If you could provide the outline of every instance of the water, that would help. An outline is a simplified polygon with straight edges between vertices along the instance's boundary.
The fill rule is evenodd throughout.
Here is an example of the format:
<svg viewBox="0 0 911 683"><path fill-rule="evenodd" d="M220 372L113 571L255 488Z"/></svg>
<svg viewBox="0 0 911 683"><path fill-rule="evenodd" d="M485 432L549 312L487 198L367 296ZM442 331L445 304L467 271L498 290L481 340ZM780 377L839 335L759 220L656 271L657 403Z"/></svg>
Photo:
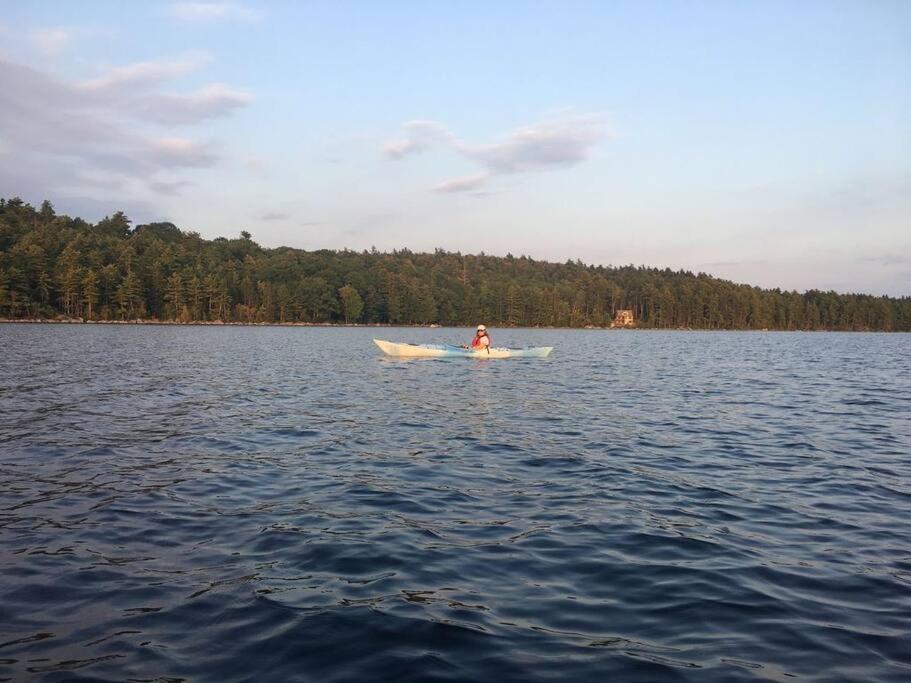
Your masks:
<svg viewBox="0 0 911 683"><path fill-rule="evenodd" d="M497 345L556 345L552 358L521 360L395 360L382 358L369 339L466 342L468 330L151 327L0 325L0 678L22 680L604 681L705 680L910 680L911 666L911 335L492 330Z"/></svg>

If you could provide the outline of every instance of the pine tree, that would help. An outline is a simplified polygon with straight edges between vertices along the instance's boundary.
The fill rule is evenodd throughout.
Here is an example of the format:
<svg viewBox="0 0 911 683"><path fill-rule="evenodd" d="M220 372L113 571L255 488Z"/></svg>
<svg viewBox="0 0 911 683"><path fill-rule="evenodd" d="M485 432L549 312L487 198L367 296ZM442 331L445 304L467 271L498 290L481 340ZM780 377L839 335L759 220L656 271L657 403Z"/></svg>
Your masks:
<svg viewBox="0 0 911 683"><path fill-rule="evenodd" d="M82 279L82 298L85 305L86 318L90 319L94 319L95 306L98 301L98 280L97 276L93 270L87 270Z"/></svg>
<svg viewBox="0 0 911 683"><path fill-rule="evenodd" d="M168 312L171 318L175 320L180 319L184 304L184 287L182 278L179 272L173 272L167 280L165 295L165 299L168 304Z"/></svg>
<svg viewBox="0 0 911 683"><path fill-rule="evenodd" d="M280 321L428 323L508 325L603 325L620 309L632 309L639 325L646 327L778 329L911 330L911 299L814 291L801 294L739 285L701 273L640 267L594 267L573 260L563 263L536 262L526 257L467 255L437 249L431 254L367 251L303 251L286 248L264 249L247 234L237 239L205 240L170 223L141 224L131 233L127 216L118 213L95 224L57 214L48 201L38 209L17 198L0 200L0 315L19 317L59 313L70 317L107 318L111 317ZM345 287L351 287L361 299L360 311L353 297Z"/></svg>

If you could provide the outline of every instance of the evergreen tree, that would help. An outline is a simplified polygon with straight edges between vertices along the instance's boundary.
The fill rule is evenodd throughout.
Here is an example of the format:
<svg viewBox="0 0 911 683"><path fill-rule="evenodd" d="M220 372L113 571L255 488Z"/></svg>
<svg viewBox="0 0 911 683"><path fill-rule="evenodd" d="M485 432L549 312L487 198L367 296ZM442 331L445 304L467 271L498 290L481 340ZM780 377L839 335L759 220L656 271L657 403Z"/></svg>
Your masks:
<svg viewBox="0 0 911 683"><path fill-rule="evenodd" d="M94 319L95 307L98 301L98 279L94 271L88 269L84 275L82 281L82 295L85 306L85 312L88 319Z"/></svg>
<svg viewBox="0 0 911 683"><path fill-rule="evenodd" d="M245 230L239 238L205 240L170 223L143 224L131 231L129 218L119 211L94 225L57 213L48 201L37 209L15 197L0 200L0 315L18 318L52 315L101 319L169 318L179 320L348 322L419 324L576 326L607 324L618 309L632 309L638 326L650 328L761 329L911 330L911 296L895 298L812 290L805 293L766 290L721 280L703 273L639 267L594 267L573 260L560 264L535 261L524 256L465 255L437 249L431 254L418 254L405 249L393 253L261 248Z"/></svg>
<svg viewBox="0 0 911 683"><path fill-rule="evenodd" d="M179 272L173 272L167 280L167 286L165 294L165 299L168 305L168 314L170 318L176 320L180 318L184 305L184 289L183 280Z"/></svg>

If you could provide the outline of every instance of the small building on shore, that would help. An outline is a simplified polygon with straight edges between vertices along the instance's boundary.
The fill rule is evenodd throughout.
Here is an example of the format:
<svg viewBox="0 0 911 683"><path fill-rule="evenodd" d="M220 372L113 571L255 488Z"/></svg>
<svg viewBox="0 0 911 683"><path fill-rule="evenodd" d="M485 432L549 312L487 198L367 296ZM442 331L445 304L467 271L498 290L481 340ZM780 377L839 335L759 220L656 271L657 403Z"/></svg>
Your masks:
<svg viewBox="0 0 911 683"><path fill-rule="evenodd" d="M615 317L610 326L612 328L631 327L635 326L633 311L628 309L621 309L616 312Z"/></svg>

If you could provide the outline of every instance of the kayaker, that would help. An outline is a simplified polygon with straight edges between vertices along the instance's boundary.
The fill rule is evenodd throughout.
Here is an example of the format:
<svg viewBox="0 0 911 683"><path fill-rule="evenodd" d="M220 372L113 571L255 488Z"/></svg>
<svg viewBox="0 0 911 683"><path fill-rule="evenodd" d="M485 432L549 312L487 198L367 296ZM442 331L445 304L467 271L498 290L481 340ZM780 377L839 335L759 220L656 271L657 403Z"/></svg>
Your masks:
<svg viewBox="0 0 911 683"><path fill-rule="evenodd" d="M491 342L486 329L485 325L482 324L477 327L476 335L471 343L471 349L476 351L490 348Z"/></svg>

